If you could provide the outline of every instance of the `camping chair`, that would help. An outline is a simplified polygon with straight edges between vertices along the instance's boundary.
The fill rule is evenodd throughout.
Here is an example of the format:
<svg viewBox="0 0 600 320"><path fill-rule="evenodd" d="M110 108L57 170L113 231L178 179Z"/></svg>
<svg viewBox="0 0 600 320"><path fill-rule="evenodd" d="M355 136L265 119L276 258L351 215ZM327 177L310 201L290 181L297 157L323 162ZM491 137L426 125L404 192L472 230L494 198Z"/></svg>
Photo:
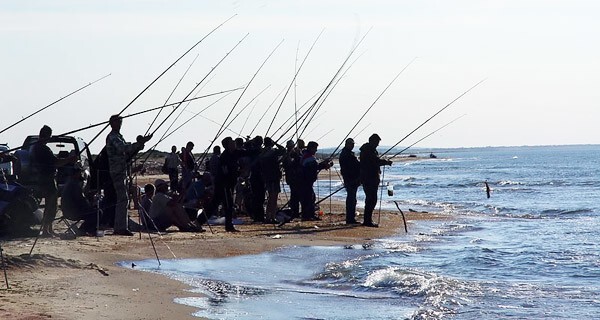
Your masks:
<svg viewBox="0 0 600 320"><path fill-rule="evenodd" d="M68 217L64 215L64 211L61 216L54 219L52 223L56 222L60 223L62 222L66 225L67 229L64 233L60 234L60 239L65 240L72 240L76 238L79 234L78 235L79 228L78 230L77 224L89 217L93 215L99 218L102 214L102 209L97 209L92 212L89 212L76 218L72 217ZM35 247L37 242L41 235L41 229L35 239L31 249L30 250L29 255L31 255Z"/></svg>

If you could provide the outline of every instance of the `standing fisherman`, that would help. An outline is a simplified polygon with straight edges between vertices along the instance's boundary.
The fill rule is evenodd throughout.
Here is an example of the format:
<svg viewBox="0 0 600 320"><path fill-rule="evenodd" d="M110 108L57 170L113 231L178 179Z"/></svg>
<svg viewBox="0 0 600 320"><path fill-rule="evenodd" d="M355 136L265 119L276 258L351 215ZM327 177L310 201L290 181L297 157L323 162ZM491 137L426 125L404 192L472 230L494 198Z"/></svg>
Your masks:
<svg viewBox="0 0 600 320"><path fill-rule="evenodd" d="M333 164L329 161L318 162L315 156L317 151L318 145L315 141L310 141L307 145L307 147L302 159L302 172L300 193L301 197L302 213L302 221L309 221L322 220L317 216L315 214L315 197L313 187L314 182L317 180L319 171L323 169L329 169Z"/></svg>
<svg viewBox="0 0 600 320"><path fill-rule="evenodd" d="M106 150L108 158L110 178L111 177L116 195L114 230L113 234L118 235L134 236L128 227L128 214L127 209L128 197L126 185L127 173L127 168L130 161L137 152L143 149L144 143L150 140L153 135L145 136L138 136L136 143L130 143L126 142L120 132L122 124L122 117L118 115L114 115L109 118L109 123L112 129L106 139Z"/></svg>
<svg viewBox="0 0 600 320"><path fill-rule="evenodd" d="M353 138L349 138L345 141L345 145L340 154L339 161L341 171L347 195L346 198L346 225L358 224L355 217L357 200L356 197L357 190L360 185L360 163L353 151L355 144Z"/></svg>
<svg viewBox="0 0 600 320"><path fill-rule="evenodd" d="M290 139L286 144L286 154L283 160L283 166L285 174L285 179L290 191L290 196L288 205L292 212L292 219L298 217L300 212L299 210L300 206L300 190L301 168L302 150L295 147L295 143Z"/></svg>
<svg viewBox="0 0 600 320"><path fill-rule="evenodd" d="M195 168L195 163L196 161L193 155L192 151L194 147L194 143L190 141L186 145L182 150L182 155L181 153L182 161L182 183L181 190L182 194L186 193L189 186L191 185L193 177L193 172Z"/></svg>
<svg viewBox="0 0 600 320"><path fill-rule="evenodd" d="M38 178L38 186L39 194L44 197L45 205L42 223L42 236L49 237L54 236L52 224L56 216L58 203L58 191L56 178L57 176L57 168L64 165L76 161L76 155L62 159L56 157L47 145L47 143L52 136L52 130L49 126L45 125L40 129L39 136L39 140L31 148L31 160L32 166L36 171Z"/></svg>
<svg viewBox="0 0 600 320"><path fill-rule="evenodd" d="M281 157L285 154L285 149L281 146L275 143L269 136L263 139L265 148L260 156L259 160L261 168L261 172L267 194L266 221L268 223L278 224L279 223L275 218L277 210L277 206L278 196L281 190L280 188L281 172Z"/></svg>
<svg viewBox="0 0 600 320"><path fill-rule="evenodd" d="M178 191L178 178L179 172L178 168L182 163L180 156L177 152L177 146L172 146L171 153L167 157L166 161L170 184L170 188L172 192Z"/></svg>
<svg viewBox="0 0 600 320"><path fill-rule="evenodd" d="M227 137L222 140L222 145L224 149L219 159L220 166L218 174L215 181L214 197L209 209L208 212L215 212L219 205L221 205L225 214L225 228L227 232L237 232L233 224L233 193L239 173L239 165L238 161L241 156L246 155L241 151L236 149L235 141L231 137Z"/></svg>
<svg viewBox="0 0 600 320"><path fill-rule="evenodd" d="M360 179L365 195L365 208L363 226L372 227L378 227L378 225L372 222L372 214L377 202L377 192L380 182L380 166L388 165L392 165L392 161L388 160L380 159L377 149L376 149L381 139L378 134L374 134L369 137L369 142L362 145L360 149Z"/></svg>

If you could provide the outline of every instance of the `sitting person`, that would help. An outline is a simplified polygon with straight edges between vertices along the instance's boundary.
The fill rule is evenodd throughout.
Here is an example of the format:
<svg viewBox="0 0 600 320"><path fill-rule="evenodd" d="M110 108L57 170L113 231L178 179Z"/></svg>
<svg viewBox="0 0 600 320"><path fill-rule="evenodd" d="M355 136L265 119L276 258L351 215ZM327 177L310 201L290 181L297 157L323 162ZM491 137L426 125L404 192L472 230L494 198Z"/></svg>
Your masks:
<svg viewBox="0 0 600 320"><path fill-rule="evenodd" d="M211 177L208 171L201 176L196 171L195 176L195 180L187 191L184 198L184 207L190 219L196 220L200 226L207 221L208 215L206 211L198 211L201 209L206 209L212 198Z"/></svg>
<svg viewBox="0 0 600 320"><path fill-rule="evenodd" d="M87 198L83 195L81 169L76 165L72 170L67 182L63 189L61 197L61 208L63 216L68 219L73 221L80 220L84 221L78 229L83 233L89 235L95 235L98 218L98 214L97 209L92 206Z"/></svg>
<svg viewBox="0 0 600 320"><path fill-rule="evenodd" d="M146 184L144 187L144 194L141 198L139 206L138 204L139 209L138 214L140 215L140 219L143 226L151 225L150 221L147 221L149 217L149 213L152 205L152 199L155 193L155 188L153 184Z"/></svg>
<svg viewBox="0 0 600 320"><path fill-rule="evenodd" d="M182 205L178 203L167 194L169 186L165 180L161 179L158 179L154 182L156 193L152 199L152 204L150 208L149 216L152 224L159 231L163 231L174 225L181 231L201 232L203 230L192 223Z"/></svg>

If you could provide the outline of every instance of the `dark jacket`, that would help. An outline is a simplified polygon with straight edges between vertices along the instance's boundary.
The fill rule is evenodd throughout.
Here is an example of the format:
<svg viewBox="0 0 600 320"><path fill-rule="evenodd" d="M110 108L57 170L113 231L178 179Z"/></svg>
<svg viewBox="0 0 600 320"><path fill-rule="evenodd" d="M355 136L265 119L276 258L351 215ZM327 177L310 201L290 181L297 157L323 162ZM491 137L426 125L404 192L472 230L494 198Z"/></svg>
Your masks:
<svg viewBox="0 0 600 320"><path fill-rule="evenodd" d="M380 166L387 165L390 163L388 160L380 159L377 151L375 147L369 143L366 143L361 146L360 151L360 180L362 184L368 183L372 183L381 181L379 176L381 172Z"/></svg>
<svg viewBox="0 0 600 320"><path fill-rule="evenodd" d="M259 158L261 174L265 183L279 182L282 176L280 166L281 160L281 156L285 153L285 149L282 147L274 147L272 148L265 148Z"/></svg>
<svg viewBox="0 0 600 320"><path fill-rule="evenodd" d="M360 163L352 150L345 148L343 148L340 154L339 158L339 162L342 176L344 181L344 184L349 185L353 185L358 186L360 183Z"/></svg>

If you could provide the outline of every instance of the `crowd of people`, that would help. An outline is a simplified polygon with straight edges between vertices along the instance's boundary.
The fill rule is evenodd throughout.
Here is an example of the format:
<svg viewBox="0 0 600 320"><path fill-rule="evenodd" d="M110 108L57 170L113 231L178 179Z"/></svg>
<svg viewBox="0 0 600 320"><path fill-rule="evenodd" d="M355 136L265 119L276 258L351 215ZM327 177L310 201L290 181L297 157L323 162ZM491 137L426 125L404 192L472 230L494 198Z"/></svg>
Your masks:
<svg viewBox="0 0 600 320"><path fill-rule="evenodd" d="M287 141L285 148L269 137L223 138L220 146L214 146L210 155L195 156L193 152L194 143L190 141L181 150L172 145L171 152L165 159L162 171L170 180L156 179L154 183L143 186L143 196L135 199L142 223L136 223L128 218L129 189L130 177L138 168L132 168L133 160L152 136L138 136L136 142L128 143L121 134L122 117L113 115L109 121L112 131L107 135L105 148L94 163L99 167L104 160L106 175L98 184L103 189L104 199L95 201L86 196L82 187L80 170L75 165L62 192L61 206L64 215L73 220L83 220L81 231L88 234L94 234L98 225L113 228L113 234L128 236L139 230L163 231L175 225L180 231L203 232L202 225L208 222L211 217L224 217L226 232L237 232L233 218L238 214L247 214L255 223L280 224L296 219L303 221L320 220L313 186L321 170L329 170L333 165L331 159L317 160L318 142L311 141L305 144L303 140ZM362 185L365 195L365 205L363 226L377 227L372 218L380 182L380 166L393 164L379 157L376 149L381 139L374 133L365 144L361 146L359 158L354 153L354 139L348 138L339 156L339 163L346 193L346 225L361 224L356 219L357 190ZM43 235L52 235L52 223L56 216L58 192L56 185L56 170L62 164L74 161L74 157L58 160L44 143L51 137L51 129L45 125L40 132L39 141L32 147L31 162L40 174L39 184L46 202L42 227ZM282 205L278 200L283 180L287 184L289 195L288 202ZM287 214L282 217L277 213L284 210Z"/></svg>

